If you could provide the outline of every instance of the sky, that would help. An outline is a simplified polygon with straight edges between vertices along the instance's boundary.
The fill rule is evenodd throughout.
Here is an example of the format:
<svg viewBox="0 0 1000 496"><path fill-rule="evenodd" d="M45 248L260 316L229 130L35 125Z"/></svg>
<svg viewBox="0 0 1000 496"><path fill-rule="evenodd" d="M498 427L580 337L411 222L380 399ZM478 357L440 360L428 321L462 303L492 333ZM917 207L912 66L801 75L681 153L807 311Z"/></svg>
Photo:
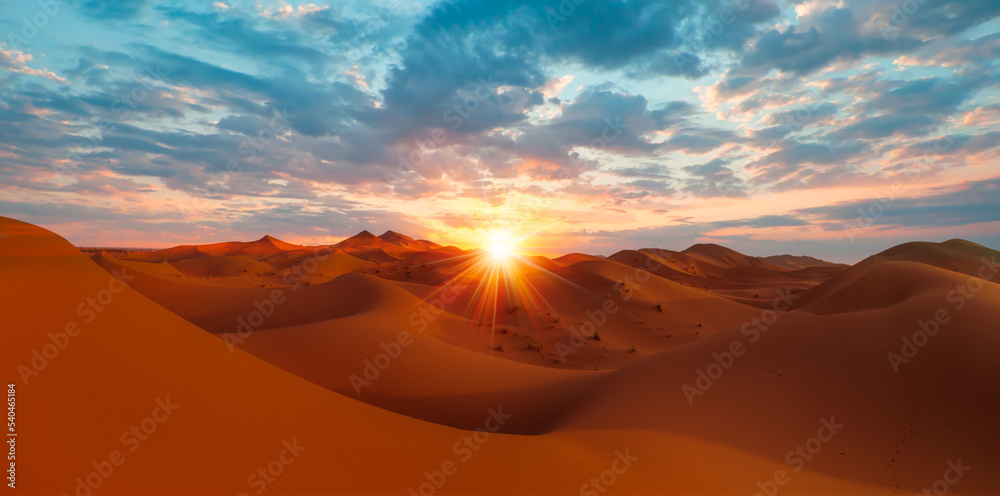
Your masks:
<svg viewBox="0 0 1000 496"><path fill-rule="evenodd" d="M1000 249L1000 2L917 0L771 2L767 0L355 1L296 3L273 1L168 2L92 0L0 1L0 214L44 226L78 245L146 247L252 239L268 234L295 243L326 244L366 230L379 234L387 229L468 249L503 230L521 240L523 253L558 254L576 252L606 255L636 247L683 249L695 243L718 243L751 255L806 254L849 264L905 241L962 238Z"/></svg>

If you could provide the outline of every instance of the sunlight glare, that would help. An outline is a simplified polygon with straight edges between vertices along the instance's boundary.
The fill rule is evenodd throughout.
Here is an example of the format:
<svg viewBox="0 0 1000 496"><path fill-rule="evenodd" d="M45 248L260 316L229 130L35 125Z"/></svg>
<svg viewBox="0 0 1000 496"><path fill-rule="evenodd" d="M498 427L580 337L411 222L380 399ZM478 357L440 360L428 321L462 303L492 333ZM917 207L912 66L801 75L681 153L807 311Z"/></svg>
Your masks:
<svg viewBox="0 0 1000 496"><path fill-rule="evenodd" d="M495 231L490 233L486 244L486 248L493 258L500 261L505 260L516 254L516 243L513 237L507 231Z"/></svg>

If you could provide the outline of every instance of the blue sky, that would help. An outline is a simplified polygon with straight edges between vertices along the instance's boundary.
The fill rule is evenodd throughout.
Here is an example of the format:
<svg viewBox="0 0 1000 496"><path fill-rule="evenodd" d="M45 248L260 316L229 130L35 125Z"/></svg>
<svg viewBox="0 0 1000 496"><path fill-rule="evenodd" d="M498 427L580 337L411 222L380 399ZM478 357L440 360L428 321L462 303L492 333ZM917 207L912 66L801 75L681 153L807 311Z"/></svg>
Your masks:
<svg viewBox="0 0 1000 496"><path fill-rule="evenodd" d="M158 246L274 236L302 243L330 243L361 230L391 230L472 247L490 230L511 230L533 251L551 254L575 251L605 254L634 247L682 248L697 242L717 242L750 254L806 253L849 263L903 241L961 238L1000 247L1000 77L1000 2L840 1L562 1L320 2L316 3L50 1L0 4L0 214L43 225L82 245Z"/></svg>

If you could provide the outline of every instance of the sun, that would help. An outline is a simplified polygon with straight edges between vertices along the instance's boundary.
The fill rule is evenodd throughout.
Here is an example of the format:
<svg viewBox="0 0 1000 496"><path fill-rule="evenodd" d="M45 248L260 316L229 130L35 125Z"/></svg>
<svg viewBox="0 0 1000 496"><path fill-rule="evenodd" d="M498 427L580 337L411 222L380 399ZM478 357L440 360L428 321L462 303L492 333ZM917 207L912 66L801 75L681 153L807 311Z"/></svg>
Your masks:
<svg viewBox="0 0 1000 496"><path fill-rule="evenodd" d="M517 243L515 238L507 231L492 231L488 233L485 245L486 250L496 261L504 261L517 254Z"/></svg>

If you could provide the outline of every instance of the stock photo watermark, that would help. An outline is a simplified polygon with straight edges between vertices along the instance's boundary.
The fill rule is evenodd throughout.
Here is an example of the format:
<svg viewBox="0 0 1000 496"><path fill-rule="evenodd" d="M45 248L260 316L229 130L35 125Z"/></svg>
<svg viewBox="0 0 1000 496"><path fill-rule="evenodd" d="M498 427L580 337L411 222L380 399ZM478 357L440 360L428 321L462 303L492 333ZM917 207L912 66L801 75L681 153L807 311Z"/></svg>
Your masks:
<svg viewBox="0 0 1000 496"><path fill-rule="evenodd" d="M415 177L419 179L426 179L415 169L423 164L427 154L441 147L445 146L449 139L448 132L442 128L435 128L430 131L430 138L422 140L418 138L413 139L414 149L405 155L401 151L397 151L398 162L396 171L389 171L384 174L385 181L391 184L404 181L409 177ZM500 84L493 81L493 74L486 76L480 76L472 92L463 98L461 102L457 102L443 112L442 119L445 124L450 124L451 131L457 131L465 121L481 108L483 102L498 91Z"/></svg>
<svg viewBox="0 0 1000 496"><path fill-rule="evenodd" d="M920 493L916 493L915 496L944 496L950 491L952 486L956 485L972 468L963 464L960 457L956 460L947 462L947 467L941 478L935 481L928 487L924 487Z"/></svg>
<svg viewBox="0 0 1000 496"><path fill-rule="evenodd" d="M770 479L757 482L758 491L754 492L752 496L775 496L780 488L788 484L791 480L791 475L801 471L809 461L820 452L824 444L829 442L845 426L836 422L833 416L828 419L824 418L820 419L820 426L815 436L808 439L802 444L796 446L786 453L784 460L791 468L793 472L789 473L782 469L776 470Z"/></svg>
<svg viewBox="0 0 1000 496"><path fill-rule="evenodd" d="M6 402L7 410L6 419L7 423L6 436L8 468L5 470L7 474L7 486L13 489L16 488L17 472L16 460L17 458L17 435L18 437L17 421L16 384L10 382L8 385Z"/></svg>
<svg viewBox="0 0 1000 496"><path fill-rule="evenodd" d="M111 450L105 458L91 463L93 470L84 476L76 478L76 485L72 494L76 496L90 496L114 475L115 471L125 463L127 454L136 452L144 442L149 440L152 435L156 433L160 426L165 422L179 409L179 405L172 402L169 396L164 398L157 398L151 414L130 427L120 435L119 440L125 451L118 449ZM62 496L70 496L68 492Z"/></svg>
<svg viewBox="0 0 1000 496"><path fill-rule="evenodd" d="M40 32L44 28L48 25L50 21L58 15L62 7L61 3L69 5L66 1L61 2L58 0L36 0L37 9L32 14L20 17L21 24L19 32L9 31L6 37L9 47L19 51L23 50Z"/></svg>
<svg viewBox="0 0 1000 496"><path fill-rule="evenodd" d="M363 387L371 386L404 350L414 343L411 331L401 330L393 341L380 343L378 348L382 351L372 357L363 359L362 374L350 374L349 380L357 395L361 394ZM411 312L407 320L417 334L423 334L437 318L446 311L447 306L454 302L462 293L464 286L459 286L452 281L442 286L435 292L436 296L428 301L422 302L419 307Z"/></svg>
<svg viewBox="0 0 1000 496"><path fill-rule="evenodd" d="M587 338L593 339L599 336L598 332L608 321L609 316L616 314L620 309L619 304L612 298L607 298L602 302L601 307L595 310L585 310L586 320L576 327L570 327L569 331L570 335L567 342L556 342L555 349L559 357L560 362L565 362L568 357L574 354L585 345ZM663 266L652 257L648 257L645 264L637 269L630 275L626 275L621 283L616 283L613 295L617 295L623 302L631 299L635 292L653 276L652 272Z"/></svg>
<svg viewBox="0 0 1000 496"><path fill-rule="evenodd" d="M857 238L874 228L879 218L886 214L907 187L906 183L915 181L928 171L933 163L932 153L942 154L954 148L954 139L949 136L935 141L934 145L923 149L915 173L905 176L909 181L896 180L892 182L882 196L873 200L864 207L857 207L858 215L852 223L842 222L842 230L846 239L853 244Z"/></svg>
<svg viewBox="0 0 1000 496"><path fill-rule="evenodd" d="M450 458L444 460L432 471L424 471L424 480L415 488L411 487L407 489L407 494L411 496L431 496L444 487L449 477L454 476L459 470L461 464L466 463L489 441L491 433L497 433L513 415L503 413L502 407L488 409L483 426L476 429L470 434L466 434L452 446L452 453L460 458L456 461Z"/></svg>
<svg viewBox="0 0 1000 496"><path fill-rule="evenodd" d="M887 16L879 18L875 23L883 37L886 41L890 40L893 34L901 28L910 20L911 16L915 15L928 0L902 0L891 3L890 12Z"/></svg>
<svg viewBox="0 0 1000 496"><path fill-rule="evenodd" d="M52 167L59 174L64 175L72 173L80 167L84 155L94 154L101 145L107 134L115 131L115 122L121 123L129 119L133 111L144 101L148 98L149 94L154 88L154 82L162 80L163 76L159 65L147 66L143 72L145 76L141 81L135 84L127 91L115 96L110 108L116 113L112 120L102 117L97 120L95 124L94 134L79 141L74 147L67 151L65 159L54 163Z"/></svg>
<svg viewBox="0 0 1000 496"><path fill-rule="evenodd" d="M621 119L620 115L613 118L605 117L603 120L604 126L599 136L592 139L589 143L590 147L602 150L606 150L608 146L616 142L618 139L630 127ZM577 152L570 155L570 163L574 165L579 165L583 164L584 160Z"/></svg>
<svg viewBox="0 0 1000 496"><path fill-rule="evenodd" d="M238 316L236 320L235 332L223 334L222 338L231 354L235 353L237 346L244 343L259 328L268 320L281 305L288 301L290 294L309 284L309 278L318 271L320 267L319 263L327 259L335 250L331 247L316 247L311 256L285 270L282 275L282 282L290 286L272 289L264 299L255 299L252 304L254 309L245 316Z"/></svg>
<svg viewBox="0 0 1000 496"><path fill-rule="evenodd" d="M260 467L247 478L247 485L251 488L255 488L254 494L261 494L265 492L269 484L273 484L285 471L287 467L294 463L307 448L298 444L297 438L293 438L290 442L286 440L282 442L282 448L277 457L271 460L264 466ZM248 496L247 492L241 492L237 496Z"/></svg>
<svg viewBox="0 0 1000 496"><path fill-rule="evenodd" d="M553 30L557 28L558 24L565 22L577 12L577 7L590 0L561 0L556 7L548 6L544 8L546 19Z"/></svg>
<svg viewBox="0 0 1000 496"><path fill-rule="evenodd" d="M84 329L76 320L70 320L65 323L62 330L48 333L48 342L31 350L31 357L26 364L22 362L17 368L23 385L27 385L30 379L36 377L63 353L71 343L73 338L78 337ZM75 308L76 314L83 319L83 325L89 325L97 319L98 315L115 301L116 296L120 294L135 276L127 273L127 269L112 270L113 277L109 279L105 287L99 290L95 294L85 297Z"/></svg>
<svg viewBox="0 0 1000 496"><path fill-rule="evenodd" d="M266 153L269 144L291 130L290 122L297 116L288 112L287 106L280 111L273 109L273 115L265 128L258 130L257 135L245 137L237 147L237 153L244 160L248 162L252 161ZM220 171L213 174L211 179L202 190L200 196L194 198L203 198L218 194L230 187L231 176L242 171L244 165L238 159L228 160L224 171Z"/></svg>
<svg viewBox="0 0 1000 496"><path fill-rule="evenodd" d="M740 338L731 341L724 351L712 353L712 362L705 367L696 369L696 378L693 386L687 383L682 385L681 390L690 406L694 404L694 398L701 396L735 364L737 358L745 354L747 348ZM748 338L748 344L756 343L764 333L768 331L772 325L776 323L781 313L786 312L798 298L798 294L792 294L789 289L784 292L780 288L777 292L778 297L772 302L772 308L764 310L759 317L755 317L741 326L741 334Z"/></svg>
<svg viewBox="0 0 1000 496"><path fill-rule="evenodd" d="M609 469L604 470L596 477L592 478L581 486L579 490L580 496L598 496L607 492L618 480L619 476L623 476L632 466L634 462L639 460L639 457L631 455L628 447L624 451L620 450L616 450Z"/></svg>
<svg viewBox="0 0 1000 496"><path fill-rule="evenodd" d="M728 5L723 5L716 11L714 15L709 17L699 35L694 35L689 38L693 45L693 49L698 52L706 52L725 31L727 26L734 23L738 12L746 11L750 5L750 0L737 0ZM696 56L688 52L682 52L673 54L673 61L678 73L684 73L685 64L697 65L700 61Z"/></svg>
<svg viewBox="0 0 1000 496"><path fill-rule="evenodd" d="M887 355L888 361L894 372L898 373L902 365L907 364L914 358L923 347L927 346L930 342L952 319L952 312L961 311L983 288L983 281L992 281L1000 270L1000 263L997 262L996 255L992 255L992 259L987 259L984 255L981 259L982 263L977 272L978 277L971 276L947 292L944 299L952 305L950 309L943 307L939 308L934 311L931 318L917 320L918 329L909 336L902 337L898 351L890 351Z"/></svg>

